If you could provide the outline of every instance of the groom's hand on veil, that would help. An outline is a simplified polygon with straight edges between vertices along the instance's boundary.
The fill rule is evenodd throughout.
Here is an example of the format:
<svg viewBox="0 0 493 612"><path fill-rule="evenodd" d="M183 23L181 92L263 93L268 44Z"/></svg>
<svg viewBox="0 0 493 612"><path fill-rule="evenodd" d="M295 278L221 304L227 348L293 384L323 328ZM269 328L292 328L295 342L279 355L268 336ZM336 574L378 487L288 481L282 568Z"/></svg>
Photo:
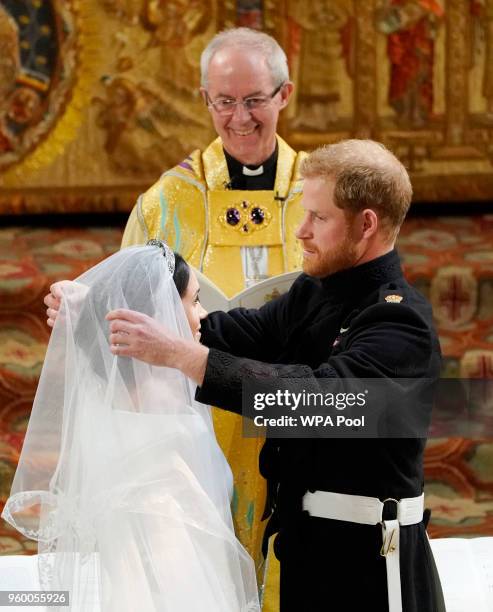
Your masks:
<svg viewBox="0 0 493 612"><path fill-rule="evenodd" d="M199 343L182 338L170 332L163 326L151 317L142 313L125 309L117 309L107 314L106 318L110 323L110 333L109 340L111 353L121 357L131 357L145 362L155 366L164 366L178 369L198 384L202 384L204 378L209 349Z"/></svg>

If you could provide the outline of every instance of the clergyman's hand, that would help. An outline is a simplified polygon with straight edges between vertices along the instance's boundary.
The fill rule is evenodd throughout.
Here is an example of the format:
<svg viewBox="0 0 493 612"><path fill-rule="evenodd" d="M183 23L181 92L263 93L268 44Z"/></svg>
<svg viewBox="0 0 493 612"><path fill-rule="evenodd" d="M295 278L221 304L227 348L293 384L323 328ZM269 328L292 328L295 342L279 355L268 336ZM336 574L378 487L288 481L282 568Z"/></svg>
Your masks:
<svg viewBox="0 0 493 612"><path fill-rule="evenodd" d="M178 369L201 386L204 377L208 355L208 349L198 343L178 337L172 333L152 318L142 313L125 309L117 309L107 314L106 318L110 323L110 350L115 355L126 357L132 357L156 366L166 366Z"/></svg>

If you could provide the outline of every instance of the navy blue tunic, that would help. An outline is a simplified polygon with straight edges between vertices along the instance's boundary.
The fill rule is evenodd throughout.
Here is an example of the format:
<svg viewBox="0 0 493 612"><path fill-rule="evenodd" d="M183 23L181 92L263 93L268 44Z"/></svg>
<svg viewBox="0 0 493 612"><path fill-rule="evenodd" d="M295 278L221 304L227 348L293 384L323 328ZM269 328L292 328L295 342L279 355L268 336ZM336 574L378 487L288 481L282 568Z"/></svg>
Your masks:
<svg viewBox="0 0 493 612"><path fill-rule="evenodd" d="M317 279L301 274L288 293L257 310L235 309L228 313L214 312L202 323L202 341L210 350L204 381L196 396L199 401L237 412L241 411L243 382L268 377L285 379L350 378L438 378L440 370L440 347L433 324L431 307L424 297L404 279L396 250L381 257L322 279ZM302 497L310 489L394 499L419 496L423 490L423 439L280 439L268 438L260 455L260 471L268 481L267 536L277 533L275 551L281 563L281 612L308 612L368 609L383 612L388 610L385 560L380 554L382 538L380 525L369 526L312 517L302 510ZM437 612L445 608L424 524L401 527L400 556L403 612Z"/></svg>

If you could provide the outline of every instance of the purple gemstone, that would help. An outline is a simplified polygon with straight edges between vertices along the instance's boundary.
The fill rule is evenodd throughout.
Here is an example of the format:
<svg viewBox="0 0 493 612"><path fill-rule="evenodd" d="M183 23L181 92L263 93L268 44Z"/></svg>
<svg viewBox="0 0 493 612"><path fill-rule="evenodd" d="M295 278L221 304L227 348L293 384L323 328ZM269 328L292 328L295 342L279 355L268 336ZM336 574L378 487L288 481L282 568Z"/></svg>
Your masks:
<svg viewBox="0 0 493 612"><path fill-rule="evenodd" d="M256 225L261 224L264 220L265 215L263 210L258 207L256 207L252 209L251 214L251 219L253 223L258 224Z"/></svg>
<svg viewBox="0 0 493 612"><path fill-rule="evenodd" d="M240 221L240 212L235 208L229 208L226 213L226 220L228 224L232 226L236 226Z"/></svg>

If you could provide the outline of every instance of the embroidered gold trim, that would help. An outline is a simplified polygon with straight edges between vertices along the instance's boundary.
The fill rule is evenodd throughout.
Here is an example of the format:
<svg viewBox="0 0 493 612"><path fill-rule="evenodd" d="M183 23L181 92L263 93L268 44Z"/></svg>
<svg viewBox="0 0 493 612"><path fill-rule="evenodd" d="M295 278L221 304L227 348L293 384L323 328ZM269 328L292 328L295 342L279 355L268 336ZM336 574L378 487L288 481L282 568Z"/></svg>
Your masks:
<svg viewBox="0 0 493 612"><path fill-rule="evenodd" d="M388 295L385 297L385 301L389 303L399 303L403 300L403 296L402 296L395 294L390 294L392 295Z"/></svg>

